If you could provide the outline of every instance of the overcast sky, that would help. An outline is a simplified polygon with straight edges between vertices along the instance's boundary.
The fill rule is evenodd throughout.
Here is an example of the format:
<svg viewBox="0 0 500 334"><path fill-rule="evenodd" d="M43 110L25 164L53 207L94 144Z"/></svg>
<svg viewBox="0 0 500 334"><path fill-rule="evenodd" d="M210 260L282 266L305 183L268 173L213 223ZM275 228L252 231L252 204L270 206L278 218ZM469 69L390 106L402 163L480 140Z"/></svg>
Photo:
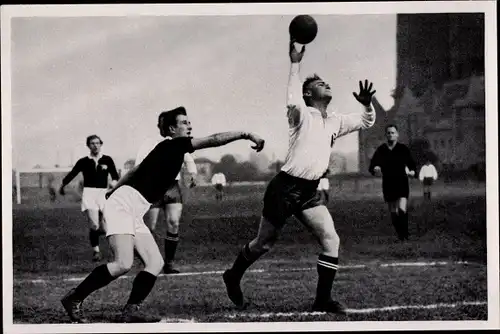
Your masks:
<svg viewBox="0 0 500 334"><path fill-rule="evenodd" d="M112 156L118 164L134 157L142 140L157 135L156 120L160 111L182 105L186 107L194 129L193 136L202 136L221 131L240 130L257 132L268 141L264 152L269 158L284 159L288 143L287 122L285 116L285 96L289 67L288 50L288 25L293 16L205 16L16 18L12 19L12 116L13 166L31 167L37 164L52 166L57 162L65 165L88 153L85 143L86 135L99 134L104 141L103 152ZM318 36L307 48L302 67L302 76L316 72L332 85L334 96L331 106L339 113L357 112L362 110L351 94L358 86L358 80L366 78L374 82L377 97L386 108L392 105L390 94L395 85L396 14L378 15L315 15L319 28ZM224 154L231 153L245 160L251 151L247 142L238 142L222 147L196 152L196 157L207 157L216 161ZM342 152L357 152L357 133L336 142L335 150Z"/></svg>

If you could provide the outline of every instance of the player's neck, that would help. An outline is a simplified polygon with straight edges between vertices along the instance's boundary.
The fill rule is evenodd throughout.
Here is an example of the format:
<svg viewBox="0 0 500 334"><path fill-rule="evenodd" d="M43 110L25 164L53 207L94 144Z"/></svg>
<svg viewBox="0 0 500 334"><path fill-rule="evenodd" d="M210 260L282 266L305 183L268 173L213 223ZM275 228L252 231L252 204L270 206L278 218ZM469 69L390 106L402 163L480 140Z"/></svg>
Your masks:
<svg viewBox="0 0 500 334"><path fill-rule="evenodd" d="M395 142L387 142L387 146L392 149L393 148L396 146L397 142L398 141L393 141Z"/></svg>
<svg viewBox="0 0 500 334"><path fill-rule="evenodd" d="M320 111L324 118L327 114L327 108L329 104L329 101L313 101L310 106Z"/></svg>

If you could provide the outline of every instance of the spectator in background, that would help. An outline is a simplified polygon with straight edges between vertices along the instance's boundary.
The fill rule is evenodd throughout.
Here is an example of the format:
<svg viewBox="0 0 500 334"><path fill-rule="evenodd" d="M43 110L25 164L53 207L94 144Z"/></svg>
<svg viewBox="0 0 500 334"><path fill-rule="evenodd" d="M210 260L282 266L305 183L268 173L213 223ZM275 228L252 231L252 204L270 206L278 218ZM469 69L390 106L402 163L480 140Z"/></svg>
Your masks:
<svg viewBox="0 0 500 334"><path fill-rule="evenodd" d="M433 164L428 160L427 160L420 170L419 175L419 180L422 182L423 186L423 193L424 199L431 200L431 187L434 181L436 181L438 177L437 171Z"/></svg>
<svg viewBox="0 0 500 334"><path fill-rule="evenodd" d="M223 198L223 194L224 188L226 184L226 179L224 174L222 173L215 173L212 177L211 181L215 188L216 192L216 200L220 202Z"/></svg>

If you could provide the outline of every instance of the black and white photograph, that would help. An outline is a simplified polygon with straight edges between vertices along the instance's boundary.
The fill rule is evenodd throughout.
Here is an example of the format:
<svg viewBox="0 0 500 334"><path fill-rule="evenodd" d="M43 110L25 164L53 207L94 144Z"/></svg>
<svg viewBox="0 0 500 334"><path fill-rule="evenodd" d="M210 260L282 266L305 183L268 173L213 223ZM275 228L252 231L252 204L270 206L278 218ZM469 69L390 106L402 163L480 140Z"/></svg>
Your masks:
<svg viewBox="0 0 500 334"><path fill-rule="evenodd" d="M302 331L446 329L499 329L498 102L496 2L492 1L342 3L31 5L2 5L2 217L3 321L5 333L45 333L202 331Z"/></svg>

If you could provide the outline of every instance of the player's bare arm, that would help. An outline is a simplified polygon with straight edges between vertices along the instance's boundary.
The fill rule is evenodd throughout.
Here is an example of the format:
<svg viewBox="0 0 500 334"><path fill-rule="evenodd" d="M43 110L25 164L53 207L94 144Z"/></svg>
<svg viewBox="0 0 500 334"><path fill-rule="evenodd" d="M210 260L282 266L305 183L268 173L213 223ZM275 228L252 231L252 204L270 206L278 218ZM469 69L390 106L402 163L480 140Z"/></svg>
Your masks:
<svg viewBox="0 0 500 334"><path fill-rule="evenodd" d="M192 145L195 150L203 149L205 148L222 146L237 140L250 140L256 144L251 148L259 152L263 149L265 141L261 138L255 134L247 132L224 132L222 133L217 133L206 137L198 138L192 138Z"/></svg>
<svg viewBox="0 0 500 334"><path fill-rule="evenodd" d="M305 46L303 46L300 52L295 48L295 41L291 37L289 47L289 55L291 63L290 73L287 91L287 113L289 121L290 126L295 126L299 124L301 116L301 112L305 106L304 101L302 95L302 85L299 74L299 64L302 59L305 52Z"/></svg>

